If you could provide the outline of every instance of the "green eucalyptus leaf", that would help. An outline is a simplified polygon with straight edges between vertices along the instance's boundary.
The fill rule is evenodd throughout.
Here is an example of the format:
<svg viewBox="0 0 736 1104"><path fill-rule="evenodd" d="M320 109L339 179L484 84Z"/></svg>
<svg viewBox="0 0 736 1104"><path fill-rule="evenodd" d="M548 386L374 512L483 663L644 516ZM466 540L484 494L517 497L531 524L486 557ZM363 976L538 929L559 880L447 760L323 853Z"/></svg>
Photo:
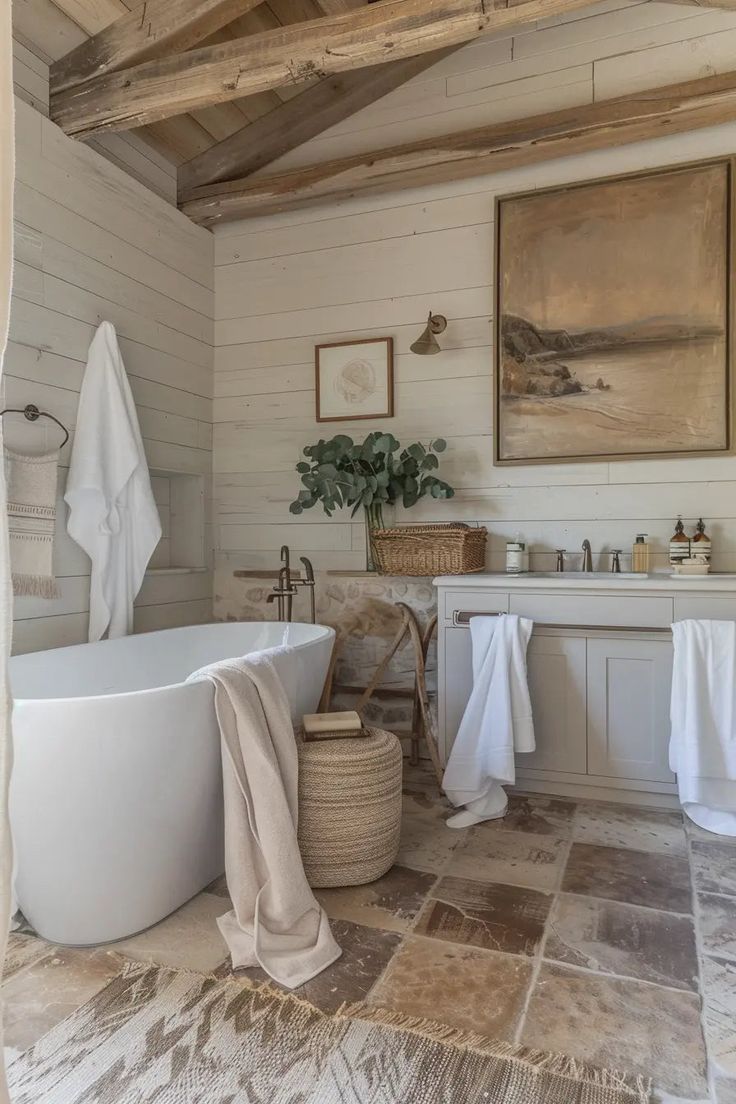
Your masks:
<svg viewBox="0 0 736 1104"><path fill-rule="evenodd" d="M446 447L446 442L443 438L438 438L431 442L430 448L434 451L438 453L445 451Z"/></svg>

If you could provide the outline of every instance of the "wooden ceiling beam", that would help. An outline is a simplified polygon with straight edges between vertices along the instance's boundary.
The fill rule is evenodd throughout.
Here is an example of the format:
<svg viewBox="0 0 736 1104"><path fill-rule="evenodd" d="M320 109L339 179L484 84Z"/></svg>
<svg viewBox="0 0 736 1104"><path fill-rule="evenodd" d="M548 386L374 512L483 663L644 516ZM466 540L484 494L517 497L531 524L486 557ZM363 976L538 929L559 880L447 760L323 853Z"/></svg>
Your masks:
<svg viewBox="0 0 736 1104"><path fill-rule="evenodd" d="M51 116L67 133L79 137L107 130L127 129L214 104L322 76L425 53L474 39L486 32L527 23L589 6L590 0L383 0L348 12L197 49L175 56L154 60L96 78L52 96ZM158 0L163 3L189 6L193 0ZM197 0L197 5L226 3L230 0Z"/></svg>
<svg viewBox="0 0 736 1104"><path fill-rule="evenodd" d="M736 11L736 0L669 0L669 2L690 6L695 6L705 10L716 9L722 9Z"/></svg>
<svg viewBox="0 0 736 1104"><path fill-rule="evenodd" d="M181 201L185 201L194 188L207 184L249 175L391 92L416 75L435 64L458 47L327 77L277 108L221 141L179 168L179 193Z"/></svg>
<svg viewBox="0 0 736 1104"><path fill-rule="evenodd" d="M628 144L736 120L736 71L632 94L606 101L433 138L297 169L283 174L198 188L180 208L195 222L205 225L308 207L358 196L367 196L493 173L554 159Z"/></svg>
<svg viewBox="0 0 736 1104"><path fill-rule="evenodd" d="M262 0L147 0L104 28L53 64L50 69L50 90L53 95L105 74L157 58L167 53L186 51L258 4Z"/></svg>

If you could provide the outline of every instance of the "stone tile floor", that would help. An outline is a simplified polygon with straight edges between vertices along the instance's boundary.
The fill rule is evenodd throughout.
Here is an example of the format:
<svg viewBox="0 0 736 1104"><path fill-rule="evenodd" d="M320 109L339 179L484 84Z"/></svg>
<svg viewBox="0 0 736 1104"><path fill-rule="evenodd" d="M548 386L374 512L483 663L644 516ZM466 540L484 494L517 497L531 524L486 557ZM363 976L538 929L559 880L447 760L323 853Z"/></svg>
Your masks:
<svg viewBox="0 0 736 1104"><path fill-rule="evenodd" d="M318 891L343 950L343 958L297 993L329 1011L348 1001L366 1001L505 1039L654 1077L655 1100L736 1104L736 840L726 841L684 824L679 812L571 801L543 796L512 795L507 817L458 832L443 826L448 807L425 772L407 770L402 843L397 866L371 886ZM228 908L225 881L221 879L150 931L101 949L54 948L26 931L11 936L4 985L6 1043L10 1059L105 985L127 957L225 976L267 978L260 970L232 971L214 918Z"/></svg>

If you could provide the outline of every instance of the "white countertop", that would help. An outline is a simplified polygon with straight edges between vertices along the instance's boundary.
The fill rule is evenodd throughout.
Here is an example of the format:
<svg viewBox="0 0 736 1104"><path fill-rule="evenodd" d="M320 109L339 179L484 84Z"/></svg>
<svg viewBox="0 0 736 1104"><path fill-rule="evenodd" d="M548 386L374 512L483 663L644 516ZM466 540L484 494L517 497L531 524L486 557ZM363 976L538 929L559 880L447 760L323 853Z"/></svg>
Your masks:
<svg viewBox="0 0 736 1104"><path fill-rule="evenodd" d="M570 571L561 573L508 575L504 573L481 573L477 574L438 576L433 581L436 587L463 589L538 590L546 591L575 590L650 592L654 591L704 593L736 593L736 574L725 574L712 573L706 576L673 576L665 572L643 575L604 573L587 575L579 572Z"/></svg>

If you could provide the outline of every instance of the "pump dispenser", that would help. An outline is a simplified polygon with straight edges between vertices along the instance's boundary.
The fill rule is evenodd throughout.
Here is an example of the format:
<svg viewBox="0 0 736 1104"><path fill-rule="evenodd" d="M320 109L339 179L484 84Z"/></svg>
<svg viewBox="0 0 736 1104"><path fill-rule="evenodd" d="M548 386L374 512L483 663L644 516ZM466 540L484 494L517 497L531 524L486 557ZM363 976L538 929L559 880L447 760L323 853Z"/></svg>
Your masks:
<svg viewBox="0 0 736 1104"><path fill-rule="evenodd" d="M648 534L637 534L636 539L632 551L632 571L639 573L648 573L649 569L650 547L646 540Z"/></svg>

